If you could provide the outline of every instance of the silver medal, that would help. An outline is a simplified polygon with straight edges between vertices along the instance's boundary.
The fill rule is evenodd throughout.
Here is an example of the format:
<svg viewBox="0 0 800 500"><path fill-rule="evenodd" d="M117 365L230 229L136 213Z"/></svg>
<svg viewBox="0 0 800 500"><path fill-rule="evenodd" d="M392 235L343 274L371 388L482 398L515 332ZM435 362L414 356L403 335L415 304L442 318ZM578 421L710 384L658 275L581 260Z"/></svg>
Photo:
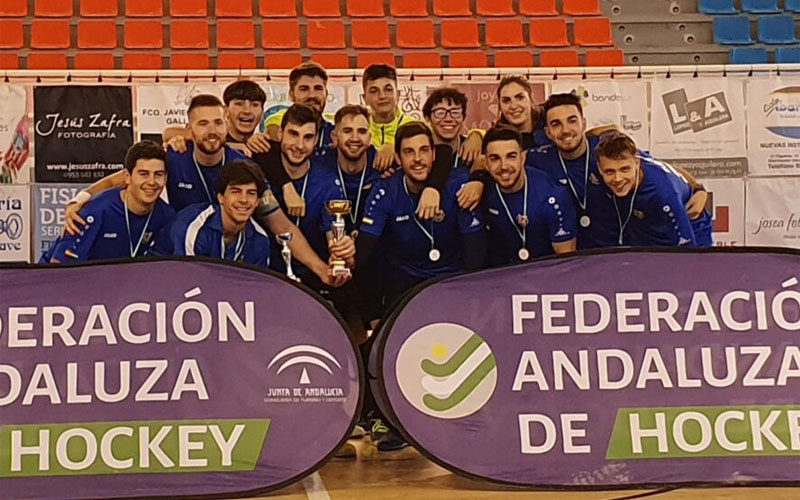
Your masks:
<svg viewBox="0 0 800 500"><path fill-rule="evenodd" d="M591 219L588 215L584 215L580 218L579 222L581 226L585 228L589 227L591 223Z"/></svg>
<svg viewBox="0 0 800 500"><path fill-rule="evenodd" d="M530 255L529 251L525 248L521 248L518 253L519 258L523 261L527 261L529 259Z"/></svg>
<svg viewBox="0 0 800 500"><path fill-rule="evenodd" d="M430 261L435 262L439 260L441 256L440 251L434 248L435 249L431 249L429 253L429 257Z"/></svg>

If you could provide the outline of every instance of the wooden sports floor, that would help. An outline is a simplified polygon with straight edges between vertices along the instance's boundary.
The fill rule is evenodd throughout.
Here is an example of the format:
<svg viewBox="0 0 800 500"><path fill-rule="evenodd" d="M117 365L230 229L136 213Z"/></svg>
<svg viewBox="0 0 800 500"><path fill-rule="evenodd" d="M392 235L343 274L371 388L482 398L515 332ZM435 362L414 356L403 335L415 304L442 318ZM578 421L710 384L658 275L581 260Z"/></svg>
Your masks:
<svg viewBox="0 0 800 500"><path fill-rule="evenodd" d="M800 500L800 488L756 488L752 487L724 488L681 488L670 491L648 490L619 490L600 492L559 492L545 491L537 492L525 491L467 479L457 476L433 463L411 448L391 453L378 452L367 437L359 441L350 440L357 450L357 458L334 458L316 473L299 483L259 498L273 500L499 500L631 500L640 498L658 500Z"/></svg>

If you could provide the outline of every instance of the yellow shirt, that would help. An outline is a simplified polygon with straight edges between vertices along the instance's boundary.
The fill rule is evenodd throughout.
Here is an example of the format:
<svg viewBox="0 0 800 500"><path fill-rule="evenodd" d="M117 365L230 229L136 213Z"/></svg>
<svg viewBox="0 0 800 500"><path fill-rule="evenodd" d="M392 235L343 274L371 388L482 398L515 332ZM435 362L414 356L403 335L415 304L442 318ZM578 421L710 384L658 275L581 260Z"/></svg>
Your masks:
<svg viewBox="0 0 800 500"><path fill-rule="evenodd" d="M370 119L370 131L372 135L372 145L378 148L386 144L394 144L395 133L400 126L404 124L413 122L418 120L406 115L398 109L396 112L395 119L388 123L379 124Z"/></svg>
<svg viewBox="0 0 800 500"><path fill-rule="evenodd" d="M287 107L269 115L264 121L264 129L272 125L280 127L282 119L285 114ZM326 121L333 122L334 115L329 113L323 113L323 117Z"/></svg>

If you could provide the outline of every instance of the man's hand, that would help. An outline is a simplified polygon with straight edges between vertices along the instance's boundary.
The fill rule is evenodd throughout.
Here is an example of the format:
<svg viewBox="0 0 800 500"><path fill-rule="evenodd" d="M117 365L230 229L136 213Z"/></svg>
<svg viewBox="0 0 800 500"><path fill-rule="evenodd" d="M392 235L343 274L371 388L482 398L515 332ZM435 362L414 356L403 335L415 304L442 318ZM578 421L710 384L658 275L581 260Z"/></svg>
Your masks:
<svg viewBox="0 0 800 500"><path fill-rule="evenodd" d="M163 145L165 150L169 148L173 150L178 153L183 153L187 151L187 142L185 138L180 135L176 135Z"/></svg>
<svg viewBox="0 0 800 500"><path fill-rule="evenodd" d="M477 209L482 198L484 187L483 183L479 181L470 181L463 185L459 190L457 194L457 200L460 207L465 210L470 211Z"/></svg>
<svg viewBox="0 0 800 500"><path fill-rule="evenodd" d="M350 280L352 278L352 274L342 275L334 275L332 266L325 267L325 272L317 275L323 283L328 286L335 287L340 287Z"/></svg>
<svg viewBox="0 0 800 500"><path fill-rule="evenodd" d="M262 133L254 133L247 141L246 145L248 149L255 153L265 153L270 152L271 146L268 139L266 135Z"/></svg>
<svg viewBox="0 0 800 500"><path fill-rule="evenodd" d="M82 228L87 225L86 221L77 213L82 209L85 203L74 202L69 204L65 208L65 231L70 235L83 234Z"/></svg>
<svg viewBox="0 0 800 500"><path fill-rule="evenodd" d="M354 258L356 251L355 241L349 235L345 235L342 239L334 243L332 239L328 241L328 247L331 258L336 259L341 259L346 261Z"/></svg>
<svg viewBox="0 0 800 500"><path fill-rule="evenodd" d="M305 201L297 192L290 181L283 186L282 190L287 209L288 215L296 217L303 217L305 214Z"/></svg>
<svg viewBox="0 0 800 500"><path fill-rule="evenodd" d="M382 172L388 168L391 167L394 162L395 157L394 144L385 144L378 148L373 164L373 167Z"/></svg>
<svg viewBox="0 0 800 500"><path fill-rule="evenodd" d="M694 193L688 201L686 205L686 210L690 219L694 220L701 216L705 208L708 197L708 193L703 190L699 190L694 192Z"/></svg>
<svg viewBox="0 0 800 500"><path fill-rule="evenodd" d="M462 160L466 164L471 164L480 156L482 148L482 138L479 132L471 132L465 142L461 146L460 151L456 153L459 154Z"/></svg>
<svg viewBox="0 0 800 500"><path fill-rule="evenodd" d="M439 211L440 213L440 193L435 189L431 187L425 187L421 193L416 212L418 218L425 220L434 218Z"/></svg>
<svg viewBox="0 0 800 500"><path fill-rule="evenodd" d="M241 143L226 143L226 145L240 152L246 156L251 158L252 154L252 153L246 145Z"/></svg>

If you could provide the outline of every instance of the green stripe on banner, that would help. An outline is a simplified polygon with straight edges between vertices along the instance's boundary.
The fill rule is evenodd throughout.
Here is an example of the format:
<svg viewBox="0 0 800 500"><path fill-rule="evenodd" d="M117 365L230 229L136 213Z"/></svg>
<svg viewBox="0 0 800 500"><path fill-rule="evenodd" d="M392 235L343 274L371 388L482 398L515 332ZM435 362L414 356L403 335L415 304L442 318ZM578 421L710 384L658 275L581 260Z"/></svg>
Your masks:
<svg viewBox="0 0 800 500"><path fill-rule="evenodd" d="M479 336L473 334L447 361L441 364L436 363L427 359L422 360L421 365L422 370L429 375L436 377L444 377L452 375L464 362L473 352L479 348L483 341Z"/></svg>
<svg viewBox="0 0 800 500"><path fill-rule="evenodd" d="M253 471L258 462L270 424L270 419L223 419L219 420L195 420L100 422L32 425L7 425L0 427L0 477L13 477L147 473L209 472L224 471Z"/></svg>

